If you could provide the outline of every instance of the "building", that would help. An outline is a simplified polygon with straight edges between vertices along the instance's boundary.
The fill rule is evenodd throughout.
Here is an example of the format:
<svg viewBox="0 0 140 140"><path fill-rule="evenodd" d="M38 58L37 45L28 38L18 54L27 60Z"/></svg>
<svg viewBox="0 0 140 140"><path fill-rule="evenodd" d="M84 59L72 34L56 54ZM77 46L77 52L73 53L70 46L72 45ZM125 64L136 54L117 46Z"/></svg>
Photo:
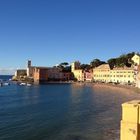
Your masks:
<svg viewBox="0 0 140 140"><path fill-rule="evenodd" d="M84 72L81 68L80 70L80 62L78 61L74 62L71 64L71 71L74 75L74 78L78 81L84 81Z"/></svg>
<svg viewBox="0 0 140 140"><path fill-rule="evenodd" d="M92 71L84 71L84 81L91 82L93 80L92 77Z"/></svg>
<svg viewBox="0 0 140 140"><path fill-rule="evenodd" d="M31 60L28 60L27 65L27 76L29 77L33 77L33 75L35 67L33 66L32 65Z"/></svg>
<svg viewBox="0 0 140 140"><path fill-rule="evenodd" d="M33 78L35 83L42 83L47 81L48 79L48 69L47 68L39 67L34 67L33 72L34 70L33 74Z"/></svg>
<svg viewBox="0 0 140 140"><path fill-rule="evenodd" d="M28 61L27 69L27 73L28 77L32 77L33 78L35 83L44 83L50 81L68 81L72 79L72 73L70 72L63 72L62 68L56 67L45 67L33 66L31 65L31 61Z"/></svg>
<svg viewBox="0 0 140 140"><path fill-rule="evenodd" d="M80 68L81 65L79 61L76 61L72 63L71 66L71 72L73 73L74 77L77 81L81 81L84 82L84 81L91 82L92 80L92 71L90 70L84 70Z"/></svg>
<svg viewBox="0 0 140 140"><path fill-rule="evenodd" d="M96 83L97 81L99 82L103 82L107 83L110 82L114 83L129 84L135 84L135 72L133 67L118 67L111 69L110 68L109 64L103 64L93 69L94 82L95 81Z"/></svg>
<svg viewBox="0 0 140 140"><path fill-rule="evenodd" d="M22 76L27 76L27 72L26 69L18 69L17 71L16 69L15 76L16 77L18 78Z"/></svg>
<svg viewBox="0 0 140 140"><path fill-rule="evenodd" d="M110 71L110 82L117 83L128 84L132 83L133 85L135 82L135 77L134 68L132 67L128 68L130 67L120 67L118 68L114 68L111 70Z"/></svg>
<svg viewBox="0 0 140 140"><path fill-rule="evenodd" d="M139 54L135 54L132 58L131 60L133 61L135 65L140 65L140 55Z"/></svg>
<svg viewBox="0 0 140 140"><path fill-rule="evenodd" d="M110 68L109 64L103 64L93 69L93 73L94 81L97 82L107 82L105 83L110 82Z"/></svg>

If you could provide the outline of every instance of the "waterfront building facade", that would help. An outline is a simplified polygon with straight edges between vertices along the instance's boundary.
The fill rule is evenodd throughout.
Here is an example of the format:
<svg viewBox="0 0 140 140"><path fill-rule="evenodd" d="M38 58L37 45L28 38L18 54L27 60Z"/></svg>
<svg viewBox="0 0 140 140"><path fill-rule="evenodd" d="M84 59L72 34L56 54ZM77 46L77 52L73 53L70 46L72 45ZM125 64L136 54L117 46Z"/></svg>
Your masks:
<svg viewBox="0 0 140 140"><path fill-rule="evenodd" d="M92 80L92 71L90 70L88 71L84 71L84 81L91 82L92 82L93 78Z"/></svg>
<svg viewBox="0 0 140 140"><path fill-rule="evenodd" d="M42 68L44 67L40 68L42 67L34 67L33 72L33 78L35 83L39 83L44 82L48 80L48 72L47 68Z"/></svg>
<svg viewBox="0 0 140 140"><path fill-rule="evenodd" d="M50 68L51 67L34 67L33 78L36 83L40 83L52 81L68 81L72 79L72 73L70 72L63 72L62 69L54 67Z"/></svg>
<svg viewBox="0 0 140 140"><path fill-rule="evenodd" d="M135 77L134 68L130 67L131 68L125 67L121 67L117 68L113 68L111 71L110 69L110 82L116 83L127 84L131 84L129 83L134 84L135 82Z"/></svg>
<svg viewBox="0 0 140 140"><path fill-rule="evenodd" d="M71 71L74 75L74 78L78 81L84 81L84 72L81 68L80 70L80 62L78 61L76 61L72 63L71 66Z"/></svg>
<svg viewBox="0 0 140 140"><path fill-rule="evenodd" d="M36 84L37 83L41 83L45 82L43 83L50 81L68 81L72 79L72 73L70 72L65 72L61 69L63 68L55 67L41 67L31 66L31 62L28 62L28 65L27 72L29 76L29 77L33 77L33 78Z"/></svg>
<svg viewBox="0 0 140 140"><path fill-rule="evenodd" d="M114 83L129 84L135 84L135 72L133 67L116 67L112 69L111 70L109 64L103 64L93 69L93 74L94 78L93 78L95 82L103 82L107 83L111 82Z"/></svg>
<svg viewBox="0 0 140 140"><path fill-rule="evenodd" d="M109 64L103 64L93 69L93 73L94 81L97 82L103 82L107 83L110 82L110 68Z"/></svg>
<svg viewBox="0 0 140 140"><path fill-rule="evenodd" d="M80 68L80 64L81 65L79 61L76 61L72 63L71 66L71 71L73 74L75 79L78 81L85 82L83 81L91 82L92 80L92 71L90 70L84 70Z"/></svg>

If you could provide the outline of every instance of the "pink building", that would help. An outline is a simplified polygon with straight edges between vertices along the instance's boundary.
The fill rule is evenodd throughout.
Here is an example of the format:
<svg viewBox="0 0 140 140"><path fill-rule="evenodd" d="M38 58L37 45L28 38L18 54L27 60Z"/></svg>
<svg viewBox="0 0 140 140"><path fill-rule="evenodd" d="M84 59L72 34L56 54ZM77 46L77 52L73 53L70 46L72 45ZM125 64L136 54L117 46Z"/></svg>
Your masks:
<svg viewBox="0 0 140 140"><path fill-rule="evenodd" d="M92 71L88 70L90 71L84 71L84 81L91 82L92 80Z"/></svg>

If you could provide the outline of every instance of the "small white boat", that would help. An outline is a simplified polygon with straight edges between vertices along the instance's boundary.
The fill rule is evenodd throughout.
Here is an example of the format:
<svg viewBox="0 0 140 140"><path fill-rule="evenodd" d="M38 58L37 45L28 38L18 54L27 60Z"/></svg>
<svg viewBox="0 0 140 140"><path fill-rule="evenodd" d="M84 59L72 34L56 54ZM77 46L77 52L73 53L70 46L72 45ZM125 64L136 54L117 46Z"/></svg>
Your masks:
<svg viewBox="0 0 140 140"><path fill-rule="evenodd" d="M7 82L2 84L5 86L7 86L11 84Z"/></svg>
<svg viewBox="0 0 140 140"><path fill-rule="evenodd" d="M25 83L20 83L21 86L25 86L27 84Z"/></svg>

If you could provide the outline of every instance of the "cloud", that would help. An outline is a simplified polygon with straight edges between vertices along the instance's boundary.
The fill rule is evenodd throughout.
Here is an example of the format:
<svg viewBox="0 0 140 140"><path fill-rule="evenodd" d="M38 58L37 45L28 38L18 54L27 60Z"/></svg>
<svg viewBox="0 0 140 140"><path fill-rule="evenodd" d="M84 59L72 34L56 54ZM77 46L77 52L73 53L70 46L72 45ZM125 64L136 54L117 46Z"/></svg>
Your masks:
<svg viewBox="0 0 140 140"><path fill-rule="evenodd" d="M0 75L14 75L14 74L16 70L15 68L0 68Z"/></svg>

